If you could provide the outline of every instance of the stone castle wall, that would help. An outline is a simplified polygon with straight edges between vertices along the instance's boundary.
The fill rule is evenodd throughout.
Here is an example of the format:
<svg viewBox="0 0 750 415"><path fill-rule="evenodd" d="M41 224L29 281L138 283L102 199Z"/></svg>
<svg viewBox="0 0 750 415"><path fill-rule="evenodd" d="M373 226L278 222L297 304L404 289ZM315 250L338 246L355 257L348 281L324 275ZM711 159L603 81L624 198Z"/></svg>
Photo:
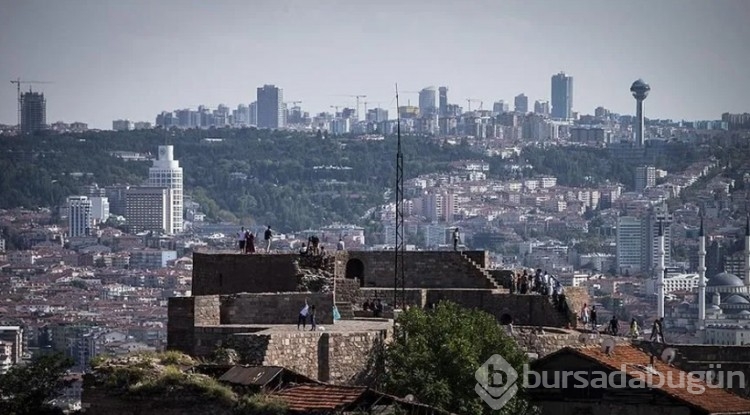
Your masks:
<svg viewBox="0 0 750 415"><path fill-rule="evenodd" d="M306 301L311 306L315 306L316 314L316 323L321 324L333 324L333 293L312 293L291 292L287 293L271 293L255 294L243 293L232 295L221 295L220 324L224 325L249 324L296 324L299 313Z"/></svg>
<svg viewBox="0 0 750 415"><path fill-rule="evenodd" d="M296 271L293 261L299 257L295 254L276 254L270 255L260 254L250 255L193 253L193 259L194 263L192 285L192 294L196 296L220 294L232 294L244 292L253 293L280 292L287 292L296 291L297 286Z"/></svg>
<svg viewBox="0 0 750 415"><path fill-rule="evenodd" d="M405 288L495 288L485 275L479 269L464 258L461 252L451 251L407 251L404 255L404 262ZM391 251L349 251L345 277L352 278L361 278L363 287L393 287L395 275L395 254ZM485 251L467 251L463 253L479 265L486 265L487 260Z"/></svg>
<svg viewBox="0 0 750 415"><path fill-rule="evenodd" d="M585 334L586 341L584 344L581 340L582 333L575 330L571 330L551 328L544 328L543 333L539 333L536 327L515 327L511 336L525 353L535 353L540 358L566 347L575 347L600 345L603 340L607 338L614 339L616 344L629 344L632 342L628 338L618 337L602 334Z"/></svg>

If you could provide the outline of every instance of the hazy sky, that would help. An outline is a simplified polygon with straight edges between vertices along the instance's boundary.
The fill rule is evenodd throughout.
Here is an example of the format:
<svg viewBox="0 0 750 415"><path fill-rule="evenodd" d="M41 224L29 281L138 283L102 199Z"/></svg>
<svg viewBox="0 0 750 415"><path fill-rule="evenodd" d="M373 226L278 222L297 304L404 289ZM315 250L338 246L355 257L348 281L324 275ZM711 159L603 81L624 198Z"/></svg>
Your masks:
<svg viewBox="0 0 750 415"><path fill-rule="evenodd" d="M96 128L110 128L113 118L153 121L158 111L223 103L231 107L254 101L257 87L268 82L284 88L285 101L302 100L304 109L312 112L329 111L331 105L354 105L354 99L336 95L366 94L369 108L377 105L393 107L394 82L404 91L414 91L430 85L449 87L449 101L466 107L466 98L483 99L485 109L498 99L509 100L523 91L532 101L550 98L550 76L562 70L574 77L574 112L591 113L599 104L619 113L633 113L635 105L628 86L640 76L653 87L644 107L648 118L715 119L723 112L750 112L750 1L639 0L635 1L379 0L238 0L234 1L146 0L0 0L0 123L16 123L16 90L9 81L17 77L54 82L40 86L47 98L47 121L83 121ZM402 93L402 102L418 103L416 94Z"/></svg>

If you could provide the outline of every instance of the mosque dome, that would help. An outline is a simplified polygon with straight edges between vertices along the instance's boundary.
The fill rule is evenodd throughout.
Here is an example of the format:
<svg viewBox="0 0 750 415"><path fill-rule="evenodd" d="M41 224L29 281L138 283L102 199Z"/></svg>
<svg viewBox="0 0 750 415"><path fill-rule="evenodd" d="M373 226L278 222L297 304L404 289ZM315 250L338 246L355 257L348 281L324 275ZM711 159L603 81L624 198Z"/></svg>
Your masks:
<svg viewBox="0 0 750 415"><path fill-rule="evenodd" d="M707 287L740 287L744 285L743 281L735 275L727 272L723 272L716 275L709 279L707 283Z"/></svg>
<svg viewBox="0 0 750 415"><path fill-rule="evenodd" d="M721 307L715 304L712 304L709 308L713 310L721 310Z"/></svg>
<svg viewBox="0 0 750 415"><path fill-rule="evenodd" d="M743 296L736 294L730 296L724 300L723 301L728 304L750 304L750 300L749 302L748 299Z"/></svg>

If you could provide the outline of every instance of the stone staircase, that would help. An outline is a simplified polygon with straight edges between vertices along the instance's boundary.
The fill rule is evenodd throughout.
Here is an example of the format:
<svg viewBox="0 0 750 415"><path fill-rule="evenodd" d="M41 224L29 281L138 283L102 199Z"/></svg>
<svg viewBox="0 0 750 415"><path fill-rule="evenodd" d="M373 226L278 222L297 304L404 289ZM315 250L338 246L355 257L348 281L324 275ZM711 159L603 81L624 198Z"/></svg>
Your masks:
<svg viewBox="0 0 750 415"><path fill-rule="evenodd" d="M488 280L491 285L493 289L503 289L502 284L497 281L491 274L465 254L462 251L460 254L463 259L474 269L479 272Z"/></svg>

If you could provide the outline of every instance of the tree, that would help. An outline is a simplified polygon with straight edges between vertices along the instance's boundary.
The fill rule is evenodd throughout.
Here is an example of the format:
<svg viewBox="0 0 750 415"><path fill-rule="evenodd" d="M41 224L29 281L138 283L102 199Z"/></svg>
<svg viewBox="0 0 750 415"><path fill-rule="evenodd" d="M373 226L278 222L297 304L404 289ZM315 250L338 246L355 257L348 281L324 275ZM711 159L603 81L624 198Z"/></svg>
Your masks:
<svg viewBox="0 0 750 415"><path fill-rule="evenodd" d="M492 355L499 354L520 374L526 359L525 355L499 325L494 317L481 311L464 309L450 302L440 302L432 312L413 308L400 315L397 321L398 325L393 341L383 349L384 374L380 386L384 391L401 396L412 394L419 401L454 413L469 414L520 414L529 413L533 410L523 396L517 395L499 411L494 411L475 393L475 373Z"/></svg>
<svg viewBox="0 0 750 415"><path fill-rule="evenodd" d="M73 364L72 360L61 355L43 355L36 358L29 364L25 366L12 366L7 373L0 375L0 413L11 415L52 414L63 413L50 405L49 401L55 398L67 384L63 377L65 373Z"/></svg>

